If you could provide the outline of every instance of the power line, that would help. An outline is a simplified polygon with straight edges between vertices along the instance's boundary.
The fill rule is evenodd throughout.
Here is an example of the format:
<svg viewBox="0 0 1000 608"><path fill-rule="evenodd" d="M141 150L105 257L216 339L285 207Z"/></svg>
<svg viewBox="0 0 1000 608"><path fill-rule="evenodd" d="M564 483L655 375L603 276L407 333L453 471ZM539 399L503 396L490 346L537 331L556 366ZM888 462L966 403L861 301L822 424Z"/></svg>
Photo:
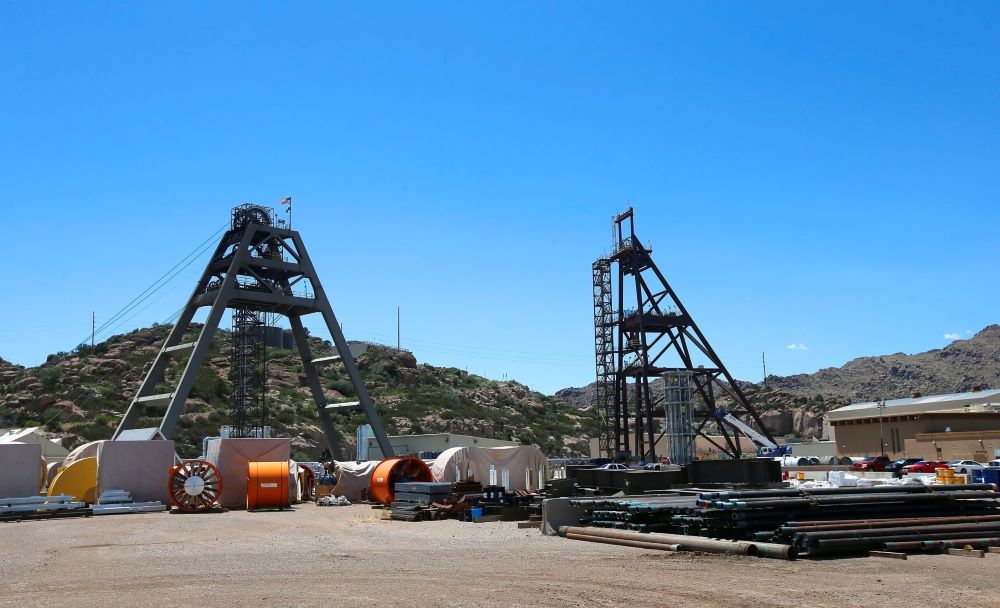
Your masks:
<svg viewBox="0 0 1000 608"><path fill-rule="evenodd" d="M102 334L114 323L148 298L168 284L203 254L211 245L213 240L221 233L229 227L227 222L219 229L197 246L144 290L93 332ZM88 338L85 338L75 344L84 344Z"/></svg>

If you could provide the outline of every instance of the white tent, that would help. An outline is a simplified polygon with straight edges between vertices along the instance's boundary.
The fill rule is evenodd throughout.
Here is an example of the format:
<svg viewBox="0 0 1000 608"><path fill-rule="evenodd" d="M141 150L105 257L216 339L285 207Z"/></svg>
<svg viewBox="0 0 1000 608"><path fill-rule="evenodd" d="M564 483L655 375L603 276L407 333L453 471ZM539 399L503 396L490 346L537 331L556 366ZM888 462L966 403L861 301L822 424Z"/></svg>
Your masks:
<svg viewBox="0 0 1000 608"><path fill-rule="evenodd" d="M38 444L41 448L42 457L48 462L60 461L69 454L69 450L62 446L61 439L55 440L49 438L45 432L39 427L28 427L30 428L10 429L4 434L0 435L0 445L12 443L31 444Z"/></svg>
<svg viewBox="0 0 1000 608"><path fill-rule="evenodd" d="M547 461L545 455L535 446L516 446L491 448L471 447L461 447L451 448L441 453L430 468L435 481L446 482L462 481L472 479L486 485L503 485L507 490L538 489L545 479L544 470Z"/></svg>

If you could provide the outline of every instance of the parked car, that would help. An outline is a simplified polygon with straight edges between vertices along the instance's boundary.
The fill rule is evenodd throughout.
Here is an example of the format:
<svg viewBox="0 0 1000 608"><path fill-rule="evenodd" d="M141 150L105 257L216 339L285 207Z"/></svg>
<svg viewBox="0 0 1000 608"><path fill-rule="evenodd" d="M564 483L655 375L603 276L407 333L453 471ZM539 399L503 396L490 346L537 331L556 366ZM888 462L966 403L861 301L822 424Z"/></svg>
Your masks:
<svg viewBox="0 0 1000 608"><path fill-rule="evenodd" d="M597 467L598 469L605 470L629 470L630 468L629 466L624 464L618 463L608 463L601 466Z"/></svg>
<svg viewBox="0 0 1000 608"><path fill-rule="evenodd" d="M973 460L953 460L948 463L949 466L957 472L961 474L966 474L972 471L981 471L986 467L982 464Z"/></svg>
<svg viewBox="0 0 1000 608"><path fill-rule="evenodd" d="M867 457L860 461L853 463L852 468L853 471L867 472L878 471L880 472L885 470L885 468L890 462L889 458L883 455L881 456L875 456Z"/></svg>
<svg viewBox="0 0 1000 608"><path fill-rule="evenodd" d="M943 461L921 461L917 463L903 467L903 474L914 473L935 473L937 468L948 468L948 463Z"/></svg>
<svg viewBox="0 0 1000 608"><path fill-rule="evenodd" d="M922 458L904 458L892 462L886 465L884 469L887 472L900 472L903 467L921 462Z"/></svg>

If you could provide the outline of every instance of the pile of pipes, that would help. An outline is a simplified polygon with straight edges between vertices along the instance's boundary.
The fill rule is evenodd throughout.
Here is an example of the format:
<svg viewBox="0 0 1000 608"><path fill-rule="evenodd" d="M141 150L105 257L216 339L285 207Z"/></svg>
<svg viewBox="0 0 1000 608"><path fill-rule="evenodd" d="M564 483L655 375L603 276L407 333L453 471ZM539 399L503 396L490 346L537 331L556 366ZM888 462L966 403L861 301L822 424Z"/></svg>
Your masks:
<svg viewBox="0 0 1000 608"><path fill-rule="evenodd" d="M581 521L592 536L597 529L631 534L659 533L791 546L798 555L815 556L860 553L873 550L902 551L937 551L955 547L983 548L1000 545L1000 495L993 484L932 485L898 484L866 487L792 488L785 489L700 492L697 497L680 495L634 496L572 500L569 505L586 510L586 516Z"/></svg>
<svg viewBox="0 0 1000 608"><path fill-rule="evenodd" d="M688 534L701 535L679 522L686 517L700 512L694 497L688 496L628 496L630 497L612 498L580 499L570 501L571 506L582 508L588 512L586 523L593 527L635 531L640 532L678 532Z"/></svg>
<svg viewBox="0 0 1000 608"><path fill-rule="evenodd" d="M73 496L60 495L58 496L36 496L0 499L0 521L18 521L32 519L42 519L64 517L89 517L94 513L86 502L76 500Z"/></svg>
<svg viewBox="0 0 1000 608"><path fill-rule="evenodd" d="M158 501L134 502L130 493L124 490L107 490L101 493L97 503L91 506L94 515L104 515L137 513L160 512L167 510L166 506Z"/></svg>
<svg viewBox="0 0 1000 608"><path fill-rule="evenodd" d="M590 527L572 527L566 526L559 529L559 534L569 539L667 551L693 551L766 557L793 560L797 557L797 549L792 545L760 542L722 540L683 535L658 533L647 533L619 530L613 530Z"/></svg>
<svg viewBox="0 0 1000 608"><path fill-rule="evenodd" d="M811 556L845 554L876 550L895 552L937 552L949 549L983 549L1000 545L1000 515L980 515L976 516L956 516L813 521L809 522L790 521L783 525L774 533L761 533L761 538L775 539L792 544L798 551Z"/></svg>
<svg viewBox="0 0 1000 608"><path fill-rule="evenodd" d="M906 532L907 538L901 539L887 530L896 526L906 528L916 520L933 520L937 518L957 518L965 520L983 516L1000 516L1000 495L992 484L966 484L947 486L895 485L864 487L766 490L727 492L704 492L699 495L699 505L705 513L703 526L711 533L723 529L713 523L719 521L741 524L742 528L731 528L754 539L795 544L800 554L811 556L854 553L882 549L886 541L941 540L924 537L937 532L929 530ZM870 526L869 521L879 521L879 526ZM825 526L842 526L833 530Z"/></svg>

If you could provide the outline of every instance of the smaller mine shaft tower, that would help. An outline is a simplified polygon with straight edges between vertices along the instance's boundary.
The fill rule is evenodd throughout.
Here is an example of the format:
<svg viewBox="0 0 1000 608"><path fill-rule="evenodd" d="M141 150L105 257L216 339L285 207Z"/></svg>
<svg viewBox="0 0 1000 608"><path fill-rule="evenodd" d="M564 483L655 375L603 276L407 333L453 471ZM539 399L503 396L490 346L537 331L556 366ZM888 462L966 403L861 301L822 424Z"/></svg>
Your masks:
<svg viewBox="0 0 1000 608"><path fill-rule="evenodd" d="M652 259L652 250L636 237L633 208L613 218L613 242L611 254L593 263L593 281L596 377L595 407L599 423L599 448L602 455L622 460L632 458L649 462L657 461L656 444L666 431L656 420L664 418L665 387L651 387L651 382L673 372L690 379L690 390L699 402L693 414L694 433L704 437L721 452L735 458L742 457L740 441L742 430L725 420L727 414L757 426L767 439L773 439L751 404ZM717 396L726 395L733 401L727 410L719 407ZM723 438L721 443L707 431L715 431Z"/></svg>

